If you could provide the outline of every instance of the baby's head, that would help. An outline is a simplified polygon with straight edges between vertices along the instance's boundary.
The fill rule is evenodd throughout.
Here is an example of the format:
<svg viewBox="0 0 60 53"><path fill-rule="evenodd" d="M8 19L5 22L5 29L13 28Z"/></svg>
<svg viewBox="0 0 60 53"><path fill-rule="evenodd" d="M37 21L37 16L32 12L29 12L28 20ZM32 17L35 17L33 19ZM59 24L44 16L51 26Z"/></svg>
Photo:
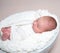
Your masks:
<svg viewBox="0 0 60 53"><path fill-rule="evenodd" d="M32 27L34 31L34 32L39 33L40 33L53 30L54 29L57 27L57 23L55 19L53 17L49 16L43 16L39 18L33 22L33 26Z"/></svg>

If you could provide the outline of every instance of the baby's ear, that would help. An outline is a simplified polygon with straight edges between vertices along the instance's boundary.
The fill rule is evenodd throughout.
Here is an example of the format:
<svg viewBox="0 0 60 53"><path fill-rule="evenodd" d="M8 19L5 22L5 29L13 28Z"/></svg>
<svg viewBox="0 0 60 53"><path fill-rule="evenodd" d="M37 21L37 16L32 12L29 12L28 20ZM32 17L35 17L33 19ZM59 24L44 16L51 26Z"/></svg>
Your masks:
<svg viewBox="0 0 60 53"><path fill-rule="evenodd" d="M34 21L33 25L36 25L37 23L38 22Z"/></svg>
<svg viewBox="0 0 60 53"><path fill-rule="evenodd" d="M32 25L33 30L35 33L39 33L39 29L37 25L37 22L34 22L33 27Z"/></svg>

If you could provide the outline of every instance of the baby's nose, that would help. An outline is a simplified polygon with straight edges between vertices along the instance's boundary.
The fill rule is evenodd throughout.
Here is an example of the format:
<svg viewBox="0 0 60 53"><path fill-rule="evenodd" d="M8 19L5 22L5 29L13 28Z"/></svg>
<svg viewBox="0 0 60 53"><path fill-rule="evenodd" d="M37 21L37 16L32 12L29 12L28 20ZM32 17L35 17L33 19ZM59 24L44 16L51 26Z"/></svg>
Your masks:
<svg viewBox="0 0 60 53"><path fill-rule="evenodd" d="M10 26L8 27L4 27L1 29L2 33L1 39L4 41L8 39L9 41L10 39L11 27Z"/></svg>

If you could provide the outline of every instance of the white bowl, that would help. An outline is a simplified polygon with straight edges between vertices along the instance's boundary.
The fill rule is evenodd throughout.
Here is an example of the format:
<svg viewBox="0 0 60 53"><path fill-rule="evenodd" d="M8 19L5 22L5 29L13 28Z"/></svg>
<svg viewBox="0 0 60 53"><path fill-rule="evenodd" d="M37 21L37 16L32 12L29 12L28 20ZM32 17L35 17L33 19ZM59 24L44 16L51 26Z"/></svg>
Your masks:
<svg viewBox="0 0 60 53"><path fill-rule="evenodd" d="M54 36L49 40L49 43L46 44L43 48L40 48L40 50L37 50L38 51L38 53L48 53L48 52L52 46L54 45L54 43L57 37L59 32L59 23L57 18L57 16L53 15L52 14L49 14L49 12L45 10L38 10L38 11L36 11L36 13L35 13L35 11L26 11L26 12L17 13L10 16L9 16L5 19L0 22L0 29L5 26L9 26L9 25L16 24L17 21L32 20L31 23L32 21L35 20L33 17L34 17L34 14L35 16L39 17L39 16L47 16L48 15L54 17L56 20L57 21L57 27L55 31ZM22 17L23 15L25 16L26 14L27 18ZM2 51L0 51L1 53L4 53ZM32 53L37 53L37 52L34 52L34 51ZM39 13L41 11L42 12L41 14ZM32 17L32 18L28 18L28 17ZM37 15L36 13L38 13ZM19 20L18 18L20 18ZM30 22L27 22L30 23ZM13 52L10 52L13 53ZM33 18L33 20L32 19ZM35 15L36 14L36 15ZM22 18L21 18L22 17ZM17 19L18 19L18 20ZM24 24L24 23L23 23ZM1 44L1 43L0 43ZM16 52L15 53L16 53Z"/></svg>

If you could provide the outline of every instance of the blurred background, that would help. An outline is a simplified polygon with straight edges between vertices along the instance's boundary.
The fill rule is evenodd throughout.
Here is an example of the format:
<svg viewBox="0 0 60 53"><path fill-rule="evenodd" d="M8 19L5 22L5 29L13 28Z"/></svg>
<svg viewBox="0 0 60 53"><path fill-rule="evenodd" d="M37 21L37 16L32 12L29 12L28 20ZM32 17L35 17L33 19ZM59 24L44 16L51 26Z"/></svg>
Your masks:
<svg viewBox="0 0 60 53"><path fill-rule="evenodd" d="M43 9L47 9L52 13L56 14L58 17L59 22L60 20L60 6L59 8L60 4L60 0L0 0L0 21L5 18L15 13L22 12L23 11L34 10ZM55 42L54 46L52 48L49 52L50 53L60 53L60 34L59 34L56 41Z"/></svg>

